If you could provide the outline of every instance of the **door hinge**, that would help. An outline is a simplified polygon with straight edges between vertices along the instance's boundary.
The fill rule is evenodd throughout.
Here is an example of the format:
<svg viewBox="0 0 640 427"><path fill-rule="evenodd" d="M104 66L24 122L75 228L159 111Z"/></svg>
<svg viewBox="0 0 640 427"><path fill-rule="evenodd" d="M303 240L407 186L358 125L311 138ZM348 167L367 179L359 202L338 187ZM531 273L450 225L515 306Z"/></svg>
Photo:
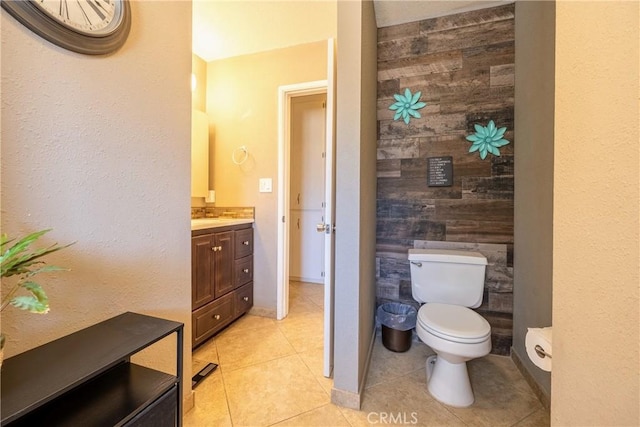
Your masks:
<svg viewBox="0 0 640 427"><path fill-rule="evenodd" d="M282 216L282 222L285 223L285 216Z"/></svg>
<svg viewBox="0 0 640 427"><path fill-rule="evenodd" d="M321 273L321 277L325 277L325 275L324 271L322 272Z"/></svg>

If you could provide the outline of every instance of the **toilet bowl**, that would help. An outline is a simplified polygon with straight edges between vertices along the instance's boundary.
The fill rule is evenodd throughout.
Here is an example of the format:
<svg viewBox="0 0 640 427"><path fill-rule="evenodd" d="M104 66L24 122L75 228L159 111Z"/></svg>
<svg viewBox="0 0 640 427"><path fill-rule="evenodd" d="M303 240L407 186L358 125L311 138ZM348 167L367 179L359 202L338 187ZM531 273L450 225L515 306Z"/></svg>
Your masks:
<svg viewBox="0 0 640 427"><path fill-rule="evenodd" d="M470 382L466 365L467 360L485 356L491 351L491 331L490 326L486 320L472 310L465 307L438 303L427 303L420 308L416 327L418 337L437 354L427 359L426 366L428 390L432 396L441 402L454 407L468 407L475 401Z"/></svg>
<svg viewBox="0 0 640 427"><path fill-rule="evenodd" d="M418 337L437 354L427 358L426 369L428 391L437 400L450 406L463 407L470 405L475 401L469 378L466 364L468 360L485 356L491 351L491 328L488 322L471 308L478 308L482 302L487 261L482 254L475 252L429 249L410 249L408 256L410 262L413 299L422 304L418 312L416 328Z"/></svg>

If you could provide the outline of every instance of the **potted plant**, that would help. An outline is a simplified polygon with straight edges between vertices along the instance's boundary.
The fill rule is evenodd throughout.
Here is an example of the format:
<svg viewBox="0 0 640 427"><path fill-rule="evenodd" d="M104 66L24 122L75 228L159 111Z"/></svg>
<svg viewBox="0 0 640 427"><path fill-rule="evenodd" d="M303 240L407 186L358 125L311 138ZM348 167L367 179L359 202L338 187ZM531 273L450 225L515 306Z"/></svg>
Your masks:
<svg viewBox="0 0 640 427"><path fill-rule="evenodd" d="M34 276L41 273L64 270L68 269L45 264L42 257L72 245L61 246L56 243L42 249L32 249L31 246L43 235L52 229L47 229L32 233L18 240L9 238L5 233L0 236L0 273L3 289L0 311L4 311L9 305L35 313L44 314L49 311L49 304L47 295L41 286L33 280ZM4 335L0 332L0 353L3 349L5 340ZM26 292L18 294L21 290ZM0 364L2 359L0 355Z"/></svg>

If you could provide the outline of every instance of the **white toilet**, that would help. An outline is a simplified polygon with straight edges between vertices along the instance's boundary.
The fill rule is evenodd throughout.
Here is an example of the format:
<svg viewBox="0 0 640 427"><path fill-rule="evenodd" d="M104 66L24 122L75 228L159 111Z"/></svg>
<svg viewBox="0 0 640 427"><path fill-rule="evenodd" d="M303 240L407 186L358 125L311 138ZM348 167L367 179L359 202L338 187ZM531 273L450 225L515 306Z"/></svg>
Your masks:
<svg viewBox="0 0 640 427"><path fill-rule="evenodd" d="M475 402L465 361L488 355L491 349L491 329L489 324L483 317L468 307L475 308L481 305L483 297L485 273L487 261L483 255L477 252L423 249L409 249L409 255L413 298L422 305L418 312L416 330L420 339L434 351L437 355L428 357L426 365L428 389L432 396L444 404L457 407L466 407Z"/></svg>

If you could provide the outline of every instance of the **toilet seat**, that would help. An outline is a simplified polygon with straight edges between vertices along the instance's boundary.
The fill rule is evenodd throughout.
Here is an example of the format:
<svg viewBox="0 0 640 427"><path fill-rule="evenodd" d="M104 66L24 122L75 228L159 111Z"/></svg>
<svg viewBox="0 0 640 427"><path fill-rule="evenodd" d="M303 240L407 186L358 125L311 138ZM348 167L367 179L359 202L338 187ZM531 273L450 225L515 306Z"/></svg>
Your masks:
<svg viewBox="0 0 640 427"><path fill-rule="evenodd" d="M488 322L484 318L474 311L466 307L461 306L437 303L426 303L418 311L417 321L418 327L422 328L433 335L445 340L458 343L467 343L469 344L480 343L490 339L491 333L491 328Z"/></svg>

